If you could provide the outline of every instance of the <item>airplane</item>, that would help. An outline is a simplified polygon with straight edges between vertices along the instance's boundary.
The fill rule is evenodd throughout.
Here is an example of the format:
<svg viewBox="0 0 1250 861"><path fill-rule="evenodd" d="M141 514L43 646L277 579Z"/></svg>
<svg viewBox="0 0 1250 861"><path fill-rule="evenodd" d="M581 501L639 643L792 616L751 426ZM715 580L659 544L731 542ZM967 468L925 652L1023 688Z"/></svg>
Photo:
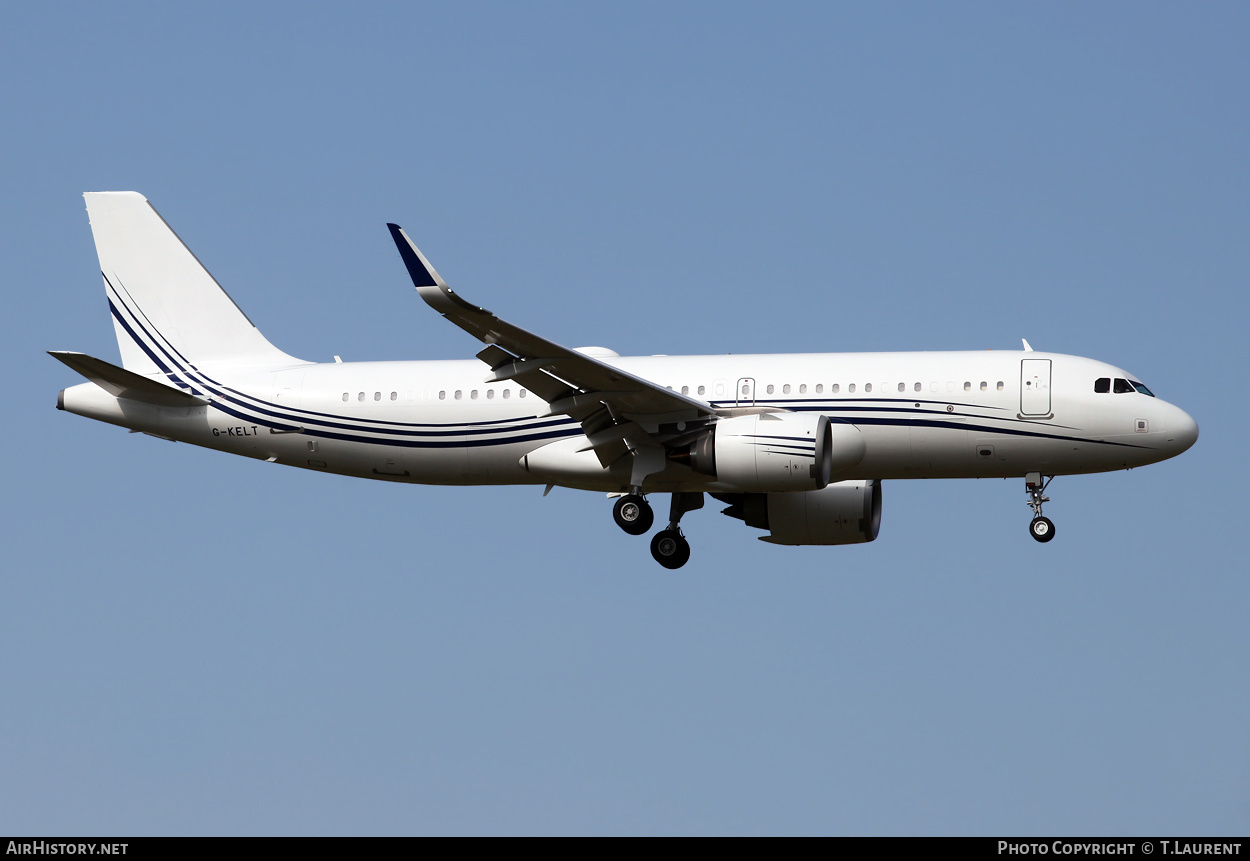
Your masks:
<svg viewBox="0 0 1250 861"><path fill-rule="evenodd" d="M704 507L706 494L726 505L722 512L766 533L759 539L779 545L833 545L872 542L880 532L883 481L897 479L1024 477L1032 538L1048 543L1056 527L1042 512L1053 477L1135 468L1174 457L1195 444L1199 427L1185 411L1157 397L1132 374L1093 359L1031 350L997 351L623 357L602 347L565 348L493 315L454 293L400 226L387 225L416 291L431 308L485 345L473 360L316 363L292 357L270 344L147 200L135 191L84 194L120 353L121 367L79 352L49 352L89 381L60 391L58 409L147 434L304 469L386 481L450 485L537 485L603 492L613 499L613 519L629 535L644 535L655 521L648 495L670 493L669 522L651 538L651 555L664 567L677 570L690 559L690 546L680 526L684 514Z"/></svg>

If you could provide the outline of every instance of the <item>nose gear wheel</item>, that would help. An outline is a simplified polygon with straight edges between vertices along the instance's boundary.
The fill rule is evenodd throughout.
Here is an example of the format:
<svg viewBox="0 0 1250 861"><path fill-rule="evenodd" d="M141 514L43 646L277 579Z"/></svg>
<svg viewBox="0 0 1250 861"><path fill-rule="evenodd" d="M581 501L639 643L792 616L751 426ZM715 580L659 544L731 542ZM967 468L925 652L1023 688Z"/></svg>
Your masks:
<svg viewBox="0 0 1250 861"><path fill-rule="evenodd" d="M1035 517L1030 524L1030 533L1035 540L1042 543L1048 542L1054 537L1055 529L1053 522L1049 519L1045 517Z"/></svg>

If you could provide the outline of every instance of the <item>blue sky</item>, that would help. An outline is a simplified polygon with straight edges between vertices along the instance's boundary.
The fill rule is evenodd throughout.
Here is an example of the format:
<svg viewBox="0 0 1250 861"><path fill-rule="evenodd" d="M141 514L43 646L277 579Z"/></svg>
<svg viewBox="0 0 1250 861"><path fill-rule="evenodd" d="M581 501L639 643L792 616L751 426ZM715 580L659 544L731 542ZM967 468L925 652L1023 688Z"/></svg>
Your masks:
<svg viewBox="0 0 1250 861"><path fill-rule="evenodd" d="M1250 173L1248 12L1242 4L370 4L223 4L190 9L168 4L32 4L8 9L1 39L3 348L15 387L4 400L3 597L0 614L0 832L64 834L798 833L857 834L1244 834L1250 824L1250 778L1244 432ZM383 225L400 222L454 287L471 299L560 343L609 345L621 354L1019 348L1019 342L1120 364L1198 420L1203 436L1182 458L1140 470L1054 481L1055 542L1033 543L1021 481L888 482L879 541L846 548L773 548L711 505L683 521L695 555L680 573L659 569L640 540L616 530L602 496L562 490L395 486L289 470L132 434L54 410L56 392L78 379L41 351L66 348L117 360L81 192L125 189L144 192L273 343L310 360L471 357L479 345L417 299Z"/></svg>

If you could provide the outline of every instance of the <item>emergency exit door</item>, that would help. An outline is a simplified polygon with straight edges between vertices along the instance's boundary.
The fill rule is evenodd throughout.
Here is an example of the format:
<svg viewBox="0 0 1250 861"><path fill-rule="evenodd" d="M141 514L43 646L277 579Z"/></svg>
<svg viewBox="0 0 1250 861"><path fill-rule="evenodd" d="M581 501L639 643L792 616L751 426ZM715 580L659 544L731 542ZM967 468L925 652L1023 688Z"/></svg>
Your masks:
<svg viewBox="0 0 1250 861"><path fill-rule="evenodd" d="M752 378L742 378L737 381L736 396L736 402L737 406L753 406L755 402L755 380Z"/></svg>

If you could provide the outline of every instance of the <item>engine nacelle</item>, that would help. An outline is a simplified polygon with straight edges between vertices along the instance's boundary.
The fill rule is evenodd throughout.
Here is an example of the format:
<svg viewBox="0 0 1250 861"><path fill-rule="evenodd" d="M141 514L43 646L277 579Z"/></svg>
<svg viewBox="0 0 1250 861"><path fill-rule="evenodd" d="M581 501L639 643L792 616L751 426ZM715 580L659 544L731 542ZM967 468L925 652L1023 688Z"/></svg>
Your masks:
<svg viewBox="0 0 1250 861"><path fill-rule="evenodd" d="M689 447L688 463L695 470L742 491L754 492L818 490L828 485L833 476L859 463L866 452L863 436L854 425L831 421L823 414L812 412L755 414L719 420L709 432Z"/></svg>
<svg viewBox="0 0 1250 861"><path fill-rule="evenodd" d="M829 545L863 543L875 540L879 533L882 508L881 482L856 480L839 482L815 491L732 494L716 494L717 498L731 503L722 513L742 520L752 527L769 530L770 534L759 539L770 543L786 545Z"/></svg>

